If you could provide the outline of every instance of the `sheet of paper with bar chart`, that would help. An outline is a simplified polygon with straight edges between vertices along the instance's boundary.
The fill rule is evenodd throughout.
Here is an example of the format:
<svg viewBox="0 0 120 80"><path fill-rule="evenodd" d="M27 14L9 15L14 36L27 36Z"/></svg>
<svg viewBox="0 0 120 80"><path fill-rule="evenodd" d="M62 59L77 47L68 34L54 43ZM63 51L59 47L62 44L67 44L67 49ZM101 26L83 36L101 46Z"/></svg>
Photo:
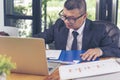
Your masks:
<svg viewBox="0 0 120 80"><path fill-rule="evenodd" d="M120 72L120 66L116 61L115 59L110 59L106 60L103 60L91 62L82 63L73 65L68 65L60 66L59 71L60 76L61 80L70 79L78 78L87 77L99 75L108 74L109 73Z"/></svg>

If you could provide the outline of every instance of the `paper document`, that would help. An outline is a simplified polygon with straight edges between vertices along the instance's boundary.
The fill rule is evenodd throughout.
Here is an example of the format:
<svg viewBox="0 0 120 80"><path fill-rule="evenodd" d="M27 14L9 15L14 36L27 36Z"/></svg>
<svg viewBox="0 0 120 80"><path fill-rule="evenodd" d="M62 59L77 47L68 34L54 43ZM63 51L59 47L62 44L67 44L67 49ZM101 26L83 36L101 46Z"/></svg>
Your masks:
<svg viewBox="0 0 120 80"><path fill-rule="evenodd" d="M71 79L80 78L94 76L105 74L117 72L120 72L120 66L116 61L115 59L110 59L106 60L103 60L91 62L87 62L73 65L64 65L59 67L59 72L61 80Z"/></svg>
<svg viewBox="0 0 120 80"><path fill-rule="evenodd" d="M116 73L112 73L100 75L88 77L81 78L75 79L71 79L74 80L120 80L120 72L114 72Z"/></svg>
<svg viewBox="0 0 120 80"><path fill-rule="evenodd" d="M61 50L46 50L46 55L47 59L59 59L60 53L61 55Z"/></svg>

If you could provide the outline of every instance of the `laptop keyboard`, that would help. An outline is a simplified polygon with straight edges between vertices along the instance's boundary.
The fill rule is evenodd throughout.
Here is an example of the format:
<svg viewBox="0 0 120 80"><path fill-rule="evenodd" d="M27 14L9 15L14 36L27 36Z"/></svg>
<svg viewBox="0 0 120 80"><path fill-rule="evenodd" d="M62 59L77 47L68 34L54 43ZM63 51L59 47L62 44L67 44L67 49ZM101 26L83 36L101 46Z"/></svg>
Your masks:
<svg viewBox="0 0 120 80"><path fill-rule="evenodd" d="M50 71L54 69L55 68L60 65L60 63L48 62L48 70Z"/></svg>
<svg viewBox="0 0 120 80"><path fill-rule="evenodd" d="M50 71L54 68L48 68L49 72Z"/></svg>

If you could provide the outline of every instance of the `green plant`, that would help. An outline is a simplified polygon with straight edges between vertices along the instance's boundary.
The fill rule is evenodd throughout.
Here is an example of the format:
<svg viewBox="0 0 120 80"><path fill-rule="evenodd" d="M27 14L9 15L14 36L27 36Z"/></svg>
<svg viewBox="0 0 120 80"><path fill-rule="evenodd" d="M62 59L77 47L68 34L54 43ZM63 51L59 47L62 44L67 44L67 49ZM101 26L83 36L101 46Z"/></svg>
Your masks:
<svg viewBox="0 0 120 80"><path fill-rule="evenodd" d="M11 63L11 58L6 56L7 55L0 55L0 75L3 73L8 74L6 75L10 74L10 72L11 70L16 68L16 64L12 62Z"/></svg>

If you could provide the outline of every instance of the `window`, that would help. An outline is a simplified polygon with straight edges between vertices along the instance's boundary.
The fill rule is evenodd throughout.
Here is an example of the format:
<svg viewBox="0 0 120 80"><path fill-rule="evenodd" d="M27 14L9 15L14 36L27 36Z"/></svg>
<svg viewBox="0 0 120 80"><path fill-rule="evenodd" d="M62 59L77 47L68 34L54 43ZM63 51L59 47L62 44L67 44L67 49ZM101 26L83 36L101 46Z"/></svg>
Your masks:
<svg viewBox="0 0 120 80"><path fill-rule="evenodd" d="M120 30L120 0L118 0L118 14L117 21L117 25L119 28Z"/></svg>
<svg viewBox="0 0 120 80"><path fill-rule="evenodd" d="M97 18L95 19L99 20L103 20L111 22L115 24L117 24L117 18L118 4L118 0L97 0L97 5L96 9L97 7L96 11L97 9L96 13L97 12L96 16Z"/></svg>
<svg viewBox="0 0 120 80"><path fill-rule="evenodd" d="M14 7L13 12L13 13L21 15L27 15L32 16L32 1L30 0L14 0L13 4L14 3L13 9Z"/></svg>
<svg viewBox="0 0 120 80"><path fill-rule="evenodd" d="M5 26L10 26L19 28L19 34L21 37L25 37L30 36L37 33L41 31L40 27L41 25L41 4L40 6L41 0L4 0L4 4L5 10L4 12L5 16L4 15L5 20L4 22Z"/></svg>
<svg viewBox="0 0 120 80"><path fill-rule="evenodd" d="M96 18L96 0L91 0L93 1L89 0L86 0L87 8L88 18L92 20L95 20Z"/></svg>
<svg viewBox="0 0 120 80"><path fill-rule="evenodd" d="M53 23L54 25L54 23L59 17L58 12L59 14L59 11L63 9L63 6L65 1L63 0L48 0L46 3L46 7L44 3L42 6L43 7L42 14L43 15L42 22L42 27L44 27L44 29L49 28ZM42 1L44 2L46 0ZM45 10L46 8L46 12Z"/></svg>

